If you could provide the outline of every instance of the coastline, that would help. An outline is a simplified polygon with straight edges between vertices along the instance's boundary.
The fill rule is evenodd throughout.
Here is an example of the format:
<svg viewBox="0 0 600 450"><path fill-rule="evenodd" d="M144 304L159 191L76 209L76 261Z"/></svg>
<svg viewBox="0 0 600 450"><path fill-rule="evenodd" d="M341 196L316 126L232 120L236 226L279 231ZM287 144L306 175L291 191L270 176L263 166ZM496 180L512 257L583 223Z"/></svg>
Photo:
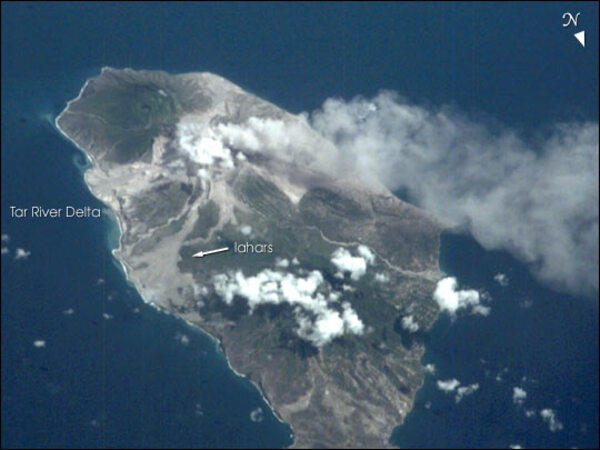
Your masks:
<svg viewBox="0 0 600 450"><path fill-rule="evenodd" d="M130 279L127 267L116 255L122 250L122 241L123 233L122 218L115 210L100 199L94 192L92 188L85 180L85 171L86 171L94 167L98 167L96 162L92 155L91 155L61 129L58 123L61 116L68 110L70 103L75 101L80 97L83 90L89 81L89 79L80 92L77 98L68 102L66 107L56 118L54 122L55 128L59 131L61 135L71 143L84 154L91 166L87 168L82 172L84 183L92 195L101 202L107 209L111 211L114 218L117 224L119 231L118 247L110 249L112 254L119 263L126 277L127 281L134 285L139 294L140 291L133 281Z"/></svg>
<svg viewBox="0 0 600 450"><path fill-rule="evenodd" d="M134 287L143 302L159 312L183 320L186 324L209 338L224 357L228 367L237 377L247 380L256 388L262 399L279 423L290 426L292 443L287 448L295 448L295 431L292 425L281 417L259 384L244 374L239 372L233 367L221 340L207 331L202 327L162 307L146 298L141 287L131 275L132 270L119 256L123 248L124 226L124 220L119 213L97 196L92 188L85 179L85 171L90 170L99 170L95 158L70 137L60 128L58 121L68 110L70 104L80 98L83 91L90 80L87 80L76 99L69 101L66 108L55 118L55 126L61 134L64 137L84 154L90 164L82 173L85 184L93 196L104 204L107 209L111 211L117 223L119 235L118 247L110 249L113 257L119 264L127 282ZM387 445L396 447L391 440L395 429L403 425L407 416L413 409L417 393L424 386L425 380L424 375L412 398L402 421L393 426L388 436L384 438ZM419 361L423 358L427 349L423 346ZM438 264L438 272L442 272Z"/></svg>
<svg viewBox="0 0 600 450"><path fill-rule="evenodd" d="M128 223L115 208L100 198L88 182L86 175L87 170L99 170L103 172L93 155L81 146L60 127L59 122L62 117L70 112L71 104L81 99L84 92L92 79L88 79L80 90L76 98L67 102L67 106L56 118L54 122L55 126L62 135L86 156L89 166L81 171L86 185L92 195L106 206L112 213L116 220L119 234L117 247L110 249L114 259L118 261L128 283L134 287L144 303L150 305L156 310L184 320L187 325L192 326L194 330L199 330L211 339L224 357L228 367L236 376L247 380L256 388L264 402L271 411L279 423L289 425L291 432L290 438L293 440L289 447L296 447L294 427L281 417L261 387L259 382L254 381L246 375L239 372L233 367L221 340L204 329L201 325L194 323L148 299L144 295L142 285L134 278L135 269L131 267L121 258L124 247L124 238L128 228ZM413 409L417 393L424 386L425 379L424 374L413 394L409 398L404 413L398 423L391 425L386 435L381 437L386 446L393 446L391 438L395 429L404 424L406 417ZM426 350L424 344L418 358L419 364ZM441 273L438 260L437 274Z"/></svg>
<svg viewBox="0 0 600 450"><path fill-rule="evenodd" d="M279 422L290 426L292 440L294 435L294 430L291 424L283 420L283 419L275 409L261 388L256 382L245 375L239 372L233 367L220 339L214 336L198 325L161 307L144 296L142 290L130 275L130 271L124 261L118 257L122 249L122 240L124 235L121 215L111 207L102 201L94 192L92 188L85 180L85 176L83 176L84 182L92 195L103 203L107 209L109 209L116 220L119 231L118 247L110 249L114 258L119 264L125 276L126 281L132 285L144 303L152 307L158 312L172 316L184 321L188 325L193 328L202 332L205 336L209 337L216 347L223 355L228 367L235 375L248 381L256 388L265 403ZM71 103L78 101L91 79L88 79L75 99L68 101L66 106L54 120L54 125L61 135L83 153L91 165L85 171L98 166L93 156L90 154L73 139L63 131L58 123L63 114L67 113Z"/></svg>

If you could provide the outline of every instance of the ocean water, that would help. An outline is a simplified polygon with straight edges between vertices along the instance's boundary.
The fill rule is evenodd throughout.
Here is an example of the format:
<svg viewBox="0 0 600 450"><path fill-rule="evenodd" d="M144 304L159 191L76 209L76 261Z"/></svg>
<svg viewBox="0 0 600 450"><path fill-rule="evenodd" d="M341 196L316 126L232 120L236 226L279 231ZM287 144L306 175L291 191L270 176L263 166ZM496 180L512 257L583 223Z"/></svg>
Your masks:
<svg viewBox="0 0 600 450"><path fill-rule="evenodd" d="M9 235L11 254L2 256L2 447L189 447L206 446L267 447L288 445L291 441L289 427L279 422L268 410L257 390L230 370L215 341L182 321L158 312L143 303L136 291L126 282L110 251L115 245L116 224L108 220L46 220L13 222L4 215L2 232ZM78 167L83 161L82 155L42 120L21 121L17 118L7 118L3 125L17 132L3 136L2 146L13 150L3 155L3 167L22 168L20 173L3 172L2 183L3 204L59 206L64 205L103 207L87 190ZM16 247L32 252L30 257L19 261L12 259ZM262 422L252 422L249 414L258 408L264 409ZM45 348L33 347L35 340L45 340Z"/></svg>
<svg viewBox="0 0 600 450"><path fill-rule="evenodd" d="M392 441L405 448L438 448L447 447L470 448L506 448L510 445L519 445L524 448L595 448L598 444L598 308L596 300L576 298L544 289L533 280L526 268L504 252L486 252L472 238L448 232L443 235L440 265L445 272L455 277L466 286L491 295L490 316L460 315L454 320L443 314L432 331L422 363L435 365L435 376L427 375L424 386L417 395L415 407L403 426L396 429ZM464 387L477 383L480 389L457 403L455 397L438 389L436 381L458 379ZM542 409L552 409L563 426L563 430L552 432L539 414ZM521 406L513 401L513 387L518 387L528 394ZM501 286L494 278L499 272L507 276L508 286ZM534 417L526 417L528 413L536 412Z"/></svg>
<svg viewBox="0 0 600 450"><path fill-rule="evenodd" d="M430 5L263 5L116 4L2 3L2 233L10 236L9 255L2 255L2 447L283 447L291 444L290 429L270 413L257 390L229 370L214 341L181 321L146 306L115 264L109 249L115 245L115 224L109 220L68 220L20 221L10 218L9 205L100 205L82 182L82 155L53 129L52 120L88 79L106 65L184 72L208 70L221 75L293 112L314 110L331 96L372 95L382 88L393 89L417 103L455 105L470 114L488 115L525 132L551 123L574 118L598 121L597 4L569 3L568 9L583 11L581 23L589 26L588 53L566 43L571 38L560 25L565 4L523 5L502 9L484 3L470 8L455 4L443 9ZM396 429L392 441L406 447L477 446L598 447L598 307L596 302L551 292L534 282L524 267L504 253L484 251L469 237L447 234L443 240L441 266L466 286L488 291L492 298L490 317L466 316L452 321L442 316L432 332L423 362L436 365L436 377L429 376L405 425ZM479 389L459 403L436 387L436 380L455 378L465 385L479 383ZM553 433L539 415L540 409L553 409L564 428ZM512 402L512 387L523 387L529 395L521 407ZM511 281L504 288L492 279L496 273L505 273ZM27 259L14 260L17 247L32 252ZM261 407L263 420L254 423L249 415ZM45 347L34 347L35 340L45 340ZM527 418L526 411L535 411L537 417Z"/></svg>

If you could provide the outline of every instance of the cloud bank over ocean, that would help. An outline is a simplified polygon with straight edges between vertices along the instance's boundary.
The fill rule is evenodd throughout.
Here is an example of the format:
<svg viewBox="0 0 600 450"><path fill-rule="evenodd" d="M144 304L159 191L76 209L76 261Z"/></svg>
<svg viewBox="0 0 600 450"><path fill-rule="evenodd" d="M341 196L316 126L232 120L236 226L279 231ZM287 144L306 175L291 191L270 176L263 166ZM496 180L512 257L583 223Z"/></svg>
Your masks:
<svg viewBox="0 0 600 450"><path fill-rule="evenodd" d="M330 167L352 168L363 176L385 184L391 190L405 189L417 204L435 214L450 226L459 226L469 231L484 248L506 250L528 265L536 277L556 289L575 294L593 295L598 293L598 181L598 123L561 123L540 131L544 137L526 140L513 130L477 122L450 108L427 108L409 104L392 92L382 92L372 99L356 98L350 101L330 99L309 118L312 127L335 145L341 162Z"/></svg>

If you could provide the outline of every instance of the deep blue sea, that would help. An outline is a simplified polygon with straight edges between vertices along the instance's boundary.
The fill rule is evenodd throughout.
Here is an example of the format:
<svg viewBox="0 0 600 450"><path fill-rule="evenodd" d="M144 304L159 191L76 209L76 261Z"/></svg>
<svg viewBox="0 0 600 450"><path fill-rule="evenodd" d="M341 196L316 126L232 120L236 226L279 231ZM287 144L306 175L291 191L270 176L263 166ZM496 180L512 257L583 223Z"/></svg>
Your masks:
<svg viewBox="0 0 600 450"><path fill-rule="evenodd" d="M453 105L468 113L491 117L526 134L562 120L598 120L598 3L461 4L285 4L83 3L73 4L2 2L2 114L1 159L2 233L9 236L7 255L2 254L2 447L283 447L291 444L290 428L271 415L257 390L230 370L213 340L181 321L147 307L125 279L110 252L116 241L115 224L109 220L17 220L10 217L10 205L101 206L82 181L82 154L58 134L51 123L58 112L102 66L215 72L292 112L313 111L328 97L372 96L380 89L392 89L418 104ZM441 317L430 334L423 363L436 365L436 376L429 375L404 426L397 428L391 441L405 447L591 447L598 447L598 301L555 293L534 282L526 268L505 253L485 251L469 236L444 234L440 266L465 285L491 294L491 316ZM479 389L459 403L436 387L436 380L455 378L465 385L479 383ZM588 30L585 52L561 25L563 11L582 11L579 26ZM564 427L552 433L539 415L540 409L552 409ZM512 396L515 385L528 392L523 405L513 404ZM508 275L509 285L503 288L493 279L498 272ZM264 409L263 421L253 422L249 414L258 407ZM14 259L17 248L31 252L27 258Z"/></svg>

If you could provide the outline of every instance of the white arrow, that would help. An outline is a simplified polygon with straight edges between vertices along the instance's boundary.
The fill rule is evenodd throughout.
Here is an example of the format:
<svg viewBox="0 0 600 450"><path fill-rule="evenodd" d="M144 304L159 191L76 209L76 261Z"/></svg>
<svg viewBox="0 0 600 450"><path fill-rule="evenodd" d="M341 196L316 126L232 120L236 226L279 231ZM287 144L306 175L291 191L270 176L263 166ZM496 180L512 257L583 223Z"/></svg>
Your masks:
<svg viewBox="0 0 600 450"><path fill-rule="evenodd" d="M201 251L193 255L192 256L192 257L197 258L202 258L205 256L218 253L224 252L229 250L228 246L223 248L215 249L216 250L205 251Z"/></svg>
<svg viewBox="0 0 600 450"><path fill-rule="evenodd" d="M584 48L585 46L585 31L580 31L582 32L575 33L574 36L580 43Z"/></svg>

